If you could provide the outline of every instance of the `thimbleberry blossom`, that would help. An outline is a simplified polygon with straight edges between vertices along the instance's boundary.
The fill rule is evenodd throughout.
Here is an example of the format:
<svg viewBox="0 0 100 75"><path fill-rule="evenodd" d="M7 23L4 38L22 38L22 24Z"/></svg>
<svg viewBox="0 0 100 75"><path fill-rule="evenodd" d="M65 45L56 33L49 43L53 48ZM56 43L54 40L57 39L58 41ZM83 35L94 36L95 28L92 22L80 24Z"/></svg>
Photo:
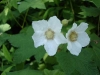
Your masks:
<svg viewBox="0 0 100 75"><path fill-rule="evenodd" d="M44 47L49 56L52 56L56 54L57 50L59 45L67 42L66 38L65 38L61 32L62 25L59 19L55 16L54 16L52 17L48 20L49 21L45 20L33 21L32 24L33 30L34 28L34 33L32 37L32 38L34 41L34 45L36 48L42 45L44 45Z"/></svg>
<svg viewBox="0 0 100 75"><path fill-rule="evenodd" d="M84 47L88 45L90 41L90 39L88 35L85 31L88 27L88 24L83 22L79 25L78 27L76 23L73 23L73 25L71 29L70 28L67 34L66 32L66 36L68 44L67 48L70 52L72 54L78 56L81 51L82 47Z"/></svg>

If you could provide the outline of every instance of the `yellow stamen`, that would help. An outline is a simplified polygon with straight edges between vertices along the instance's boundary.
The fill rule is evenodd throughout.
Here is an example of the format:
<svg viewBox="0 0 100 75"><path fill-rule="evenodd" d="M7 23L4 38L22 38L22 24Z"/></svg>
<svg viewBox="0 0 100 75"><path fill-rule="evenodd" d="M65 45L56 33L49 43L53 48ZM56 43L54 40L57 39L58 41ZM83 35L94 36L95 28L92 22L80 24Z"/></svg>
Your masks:
<svg viewBox="0 0 100 75"><path fill-rule="evenodd" d="M48 29L45 33L47 39L49 40L54 38L54 31L53 31L50 29Z"/></svg>
<svg viewBox="0 0 100 75"><path fill-rule="evenodd" d="M70 41L74 42L75 41L76 41L78 36L76 32L74 31L72 31L69 36Z"/></svg>

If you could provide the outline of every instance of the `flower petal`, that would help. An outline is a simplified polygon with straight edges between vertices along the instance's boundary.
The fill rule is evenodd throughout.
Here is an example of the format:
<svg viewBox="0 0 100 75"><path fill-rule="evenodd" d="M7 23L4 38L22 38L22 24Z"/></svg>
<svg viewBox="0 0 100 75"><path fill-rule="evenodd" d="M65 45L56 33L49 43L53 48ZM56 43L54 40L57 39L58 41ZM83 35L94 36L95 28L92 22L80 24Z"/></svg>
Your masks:
<svg viewBox="0 0 100 75"><path fill-rule="evenodd" d="M51 56L55 55L57 51L58 45L54 40L49 40L45 43L44 47L49 56Z"/></svg>
<svg viewBox="0 0 100 75"><path fill-rule="evenodd" d="M55 16L51 17L48 21L49 27L55 31L56 32L61 32L62 25L59 19Z"/></svg>
<svg viewBox="0 0 100 75"><path fill-rule="evenodd" d="M82 22L75 30L75 31L80 33L85 31L88 27L88 24L84 22Z"/></svg>
<svg viewBox="0 0 100 75"><path fill-rule="evenodd" d="M87 33L85 32L83 33L78 33L78 36L77 40L82 46L83 47L87 46L89 44L90 40L90 39Z"/></svg>
<svg viewBox="0 0 100 75"><path fill-rule="evenodd" d="M72 48L70 50L71 45L68 50L69 50L71 54L78 56L81 51L82 46L76 41L77 42L71 42ZM68 47L67 46L67 48L68 48Z"/></svg>
<svg viewBox="0 0 100 75"><path fill-rule="evenodd" d="M71 29L70 28L66 34L67 41L68 39L69 41L69 36L72 31L74 31L77 26L76 22L75 24L74 22L73 25Z"/></svg>
<svg viewBox="0 0 100 75"><path fill-rule="evenodd" d="M68 39L70 42L69 37L72 31L75 31L70 29L69 29L67 33L66 34L67 41Z"/></svg>
<svg viewBox="0 0 100 75"><path fill-rule="evenodd" d="M67 43L67 40L62 33L55 33L55 38L54 39L57 44L60 44Z"/></svg>
<svg viewBox="0 0 100 75"><path fill-rule="evenodd" d="M74 30L77 26L76 22L75 24L74 22L73 25L71 29L70 28L66 34L66 38L69 39L69 35L73 30L74 32Z"/></svg>
<svg viewBox="0 0 100 75"><path fill-rule="evenodd" d="M72 30L74 30L77 26L76 22L75 24L74 22L73 25L71 29Z"/></svg>
<svg viewBox="0 0 100 75"><path fill-rule="evenodd" d="M42 45L46 43L47 40L46 39L43 33L34 33L32 37L32 38L34 41L34 45L37 49L37 47Z"/></svg>
<svg viewBox="0 0 100 75"><path fill-rule="evenodd" d="M67 45L67 49L70 50L72 49L72 45L70 41L69 41Z"/></svg>
<svg viewBox="0 0 100 75"><path fill-rule="evenodd" d="M39 32L44 31L48 28L48 24L46 20L42 20L38 21L32 21L32 26L35 32L39 31L37 32L41 31Z"/></svg>

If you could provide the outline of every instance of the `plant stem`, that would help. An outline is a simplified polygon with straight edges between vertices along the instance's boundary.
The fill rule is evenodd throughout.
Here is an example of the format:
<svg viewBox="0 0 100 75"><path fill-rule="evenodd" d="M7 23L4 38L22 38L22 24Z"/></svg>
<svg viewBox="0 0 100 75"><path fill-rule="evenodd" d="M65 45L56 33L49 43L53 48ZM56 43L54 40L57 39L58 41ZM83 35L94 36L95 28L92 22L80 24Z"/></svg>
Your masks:
<svg viewBox="0 0 100 75"><path fill-rule="evenodd" d="M23 29L26 19L26 17L28 13L29 9L27 9L23 22L22 27Z"/></svg>
<svg viewBox="0 0 100 75"><path fill-rule="evenodd" d="M10 9L10 13L11 12L13 18L20 27L22 28L22 27L16 19L11 11Z"/></svg>
<svg viewBox="0 0 100 75"><path fill-rule="evenodd" d="M73 15L74 18L74 13L75 15L73 7L71 0L70 1L70 5ZM75 18L72 19L74 19L75 22Z"/></svg>

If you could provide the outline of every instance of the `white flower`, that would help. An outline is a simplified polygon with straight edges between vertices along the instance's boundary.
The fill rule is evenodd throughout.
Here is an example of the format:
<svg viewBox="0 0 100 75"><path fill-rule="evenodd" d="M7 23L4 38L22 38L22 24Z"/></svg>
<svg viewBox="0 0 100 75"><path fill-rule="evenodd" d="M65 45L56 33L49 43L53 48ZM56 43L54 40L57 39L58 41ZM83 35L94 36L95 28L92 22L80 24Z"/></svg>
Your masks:
<svg viewBox="0 0 100 75"><path fill-rule="evenodd" d="M68 44L67 48L70 52L72 54L78 56L81 51L81 48L87 46L89 44L90 40L89 36L88 35L85 31L88 27L88 24L83 22L79 25L78 27L76 23L73 23L73 27L70 29L69 30L67 34L66 32L66 36Z"/></svg>
<svg viewBox="0 0 100 75"><path fill-rule="evenodd" d="M32 26L34 30L35 33L33 34L32 39L34 40L34 44L36 48L42 45L44 45L44 47L49 56L52 56L56 54L58 46L61 44L65 43L68 41L66 39L61 32L62 25L59 19L55 16L51 17L47 22L46 20L34 21L32 22Z"/></svg>

